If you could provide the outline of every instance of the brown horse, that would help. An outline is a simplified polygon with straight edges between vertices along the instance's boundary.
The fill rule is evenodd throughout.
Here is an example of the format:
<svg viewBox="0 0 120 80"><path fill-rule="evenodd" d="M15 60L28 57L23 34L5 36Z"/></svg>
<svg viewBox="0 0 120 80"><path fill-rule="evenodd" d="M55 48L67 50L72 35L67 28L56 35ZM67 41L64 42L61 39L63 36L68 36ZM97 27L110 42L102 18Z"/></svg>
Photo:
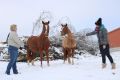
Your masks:
<svg viewBox="0 0 120 80"><path fill-rule="evenodd" d="M65 62L68 58L68 63L71 64L71 59L69 58L72 58L72 64L74 64L74 60L73 59L74 55L74 51L76 47L76 42L74 38L73 33L72 34L70 30L67 25L68 24L64 25L61 24L62 28L61 35L64 36L63 41L62 39L62 44L64 55L64 64Z"/></svg>
<svg viewBox="0 0 120 80"><path fill-rule="evenodd" d="M32 62L32 65L34 65L34 60L37 52L38 53L40 54L41 68L42 66L43 52L43 50L46 54L47 60L47 64L49 67L49 56L48 52L50 51L48 51L50 44L50 42L48 37L49 33L49 21L47 22L43 22L42 20L43 28L43 29L40 35L41 36L33 36L29 37L28 41L27 42L27 58L28 62Z"/></svg>

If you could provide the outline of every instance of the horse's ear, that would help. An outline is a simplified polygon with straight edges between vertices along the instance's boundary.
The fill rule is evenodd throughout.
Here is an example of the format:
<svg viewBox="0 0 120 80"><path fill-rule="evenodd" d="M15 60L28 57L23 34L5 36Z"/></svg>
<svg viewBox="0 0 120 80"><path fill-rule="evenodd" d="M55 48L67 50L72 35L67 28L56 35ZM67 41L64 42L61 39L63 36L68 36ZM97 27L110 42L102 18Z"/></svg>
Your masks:
<svg viewBox="0 0 120 80"><path fill-rule="evenodd" d="M68 24L64 25L67 26L67 25Z"/></svg>
<svg viewBox="0 0 120 80"><path fill-rule="evenodd" d="M42 24L44 24L44 21L42 21Z"/></svg>
<svg viewBox="0 0 120 80"><path fill-rule="evenodd" d="M50 22L51 21L48 21L48 25Z"/></svg>
<svg viewBox="0 0 120 80"><path fill-rule="evenodd" d="M63 27L63 24L60 25Z"/></svg>

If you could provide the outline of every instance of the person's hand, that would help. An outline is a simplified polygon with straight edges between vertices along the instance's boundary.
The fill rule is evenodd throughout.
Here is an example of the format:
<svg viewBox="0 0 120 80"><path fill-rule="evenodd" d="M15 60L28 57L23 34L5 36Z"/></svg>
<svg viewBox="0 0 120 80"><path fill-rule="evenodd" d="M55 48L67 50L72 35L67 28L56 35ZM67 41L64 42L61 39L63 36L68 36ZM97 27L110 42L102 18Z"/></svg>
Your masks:
<svg viewBox="0 0 120 80"><path fill-rule="evenodd" d="M87 33L86 36L89 36L89 33Z"/></svg>
<svg viewBox="0 0 120 80"><path fill-rule="evenodd" d="M107 48L106 47L106 45L103 45L103 49Z"/></svg>
<svg viewBox="0 0 120 80"><path fill-rule="evenodd" d="M22 50L24 48L21 47L18 49Z"/></svg>
<svg viewBox="0 0 120 80"><path fill-rule="evenodd" d="M25 50L27 47L26 43L24 46Z"/></svg>

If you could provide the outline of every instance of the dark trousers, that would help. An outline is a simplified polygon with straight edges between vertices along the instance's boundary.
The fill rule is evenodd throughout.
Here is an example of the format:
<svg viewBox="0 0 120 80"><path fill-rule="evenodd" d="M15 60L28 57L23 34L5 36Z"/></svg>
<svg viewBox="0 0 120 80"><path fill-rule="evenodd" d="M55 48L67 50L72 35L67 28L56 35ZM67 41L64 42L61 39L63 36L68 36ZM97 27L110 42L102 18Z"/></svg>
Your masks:
<svg viewBox="0 0 120 80"><path fill-rule="evenodd" d="M9 46L8 48L8 52L10 55L10 60L7 67L6 73L9 74L10 74L11 67L13 69L13 73L16 73L14 74L18 73L16 63L18 55L18 48L17 48L13 46Z"/></svg>
<svg viewBox="0 0 120 80"><path fill-rule="evenodd" d="M99 46L101 55L102 55L102 63L106 63L106 56L107 56L110 62L113 63L114 63L112 56L110 55L109 44L106 44L108 45L104 45L106 46L104 50L103 45L101 45Z"/></svg>

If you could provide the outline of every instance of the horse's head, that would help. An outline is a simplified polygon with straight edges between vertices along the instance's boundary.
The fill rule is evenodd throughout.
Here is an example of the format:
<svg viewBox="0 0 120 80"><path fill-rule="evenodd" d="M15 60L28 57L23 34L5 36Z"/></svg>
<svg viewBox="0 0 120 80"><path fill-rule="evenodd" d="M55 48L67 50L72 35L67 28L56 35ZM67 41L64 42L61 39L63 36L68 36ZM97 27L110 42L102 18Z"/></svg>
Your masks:
<svg viewBox="0 0 120 80"><path fill-rule="evenodd" d="M67 24L63 25L64 24L61 24L62 28L61 29L61 35L63 36L69 33L70 31L68 28Z"/></svg>
<svg viewBox="0 0 120 80"><path fill-rule="evenodd" d="M49 34L49 23L51 22L47 21L47 22L42 21L43 27L42 33L46 34L47 37Z"/></svg>

